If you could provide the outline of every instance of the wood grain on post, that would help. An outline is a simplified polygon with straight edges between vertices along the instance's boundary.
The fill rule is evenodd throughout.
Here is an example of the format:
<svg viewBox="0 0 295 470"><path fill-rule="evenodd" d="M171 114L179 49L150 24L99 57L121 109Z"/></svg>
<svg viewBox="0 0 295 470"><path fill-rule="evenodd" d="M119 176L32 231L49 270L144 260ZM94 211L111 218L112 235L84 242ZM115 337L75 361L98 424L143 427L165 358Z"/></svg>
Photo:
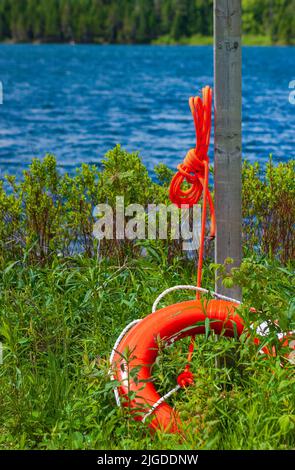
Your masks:
<svg viewBox="0 0 295 470"><path fill-rule="evenodd" d="M242 254L241 231L242 220L241 211L241 190L242 186L241 179L241 0L214 0L214 80L215 102L215 141L214 145L215 191L215 200L217 229L215 249L215 262L223 264L226 258L231 258L235 261L230 267L240 265ZM216 281L216 288L219 293L241 300L241 290L235 286L230 289L225 288L220 281Z"/></svg>

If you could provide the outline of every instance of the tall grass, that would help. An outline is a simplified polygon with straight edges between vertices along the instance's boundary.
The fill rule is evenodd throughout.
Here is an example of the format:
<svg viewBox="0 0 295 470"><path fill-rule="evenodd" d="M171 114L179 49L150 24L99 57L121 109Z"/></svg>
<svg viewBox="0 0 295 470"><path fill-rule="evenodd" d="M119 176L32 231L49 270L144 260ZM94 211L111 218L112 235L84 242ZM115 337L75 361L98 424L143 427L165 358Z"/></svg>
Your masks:
<svg viewBox="0 0 295 470"><path fill-rule="evenodd" d="M131 261L120 267L104 260L99 263L82 257L66 262L57 261L47 268L26 267L20 263L8 266L0 275L1 309L0 336L4 346L4 361L0 368L0 445L2 449L102 449L171 448L238 449L278 449L293 448L295 444L295 417L294 370L281 349L280 357L265 359L259 355L252 339L245 336L240 341L223 339L216 343L210 336L198 338L193 362L195 385L173 398L172 402L180 412L185 428L185 439L160 433L151 436L146 426L134 421L128 412L117 409L108 375L108 358L113 345L123 326L134 319L150 313L152 300L165 288L178 283L193 282L193 264L175 261L173 265L161 264L150 255L143 259ZM294 325L294 305L289 304L293 272L263 262L269 280L265 286L265 273L250 277L244 304L258 307L258 312L252 319L256 324L266 319L285 318L289 307L288 328ZM175 385L175 380L185 361L187 348L184 341L160 354L154 370L154 377L160 393L166 391ZM221 369L216 370L214 359L217 355L228 359ZM174 293L165 302L174 302L187 297ZM277 299L276 308L270 312L267 302L270 298ZM206 285L210 287L211 271L206 265L205 273ZM240 282L247 282L243 274ZM256 297L257 288L261 297Z"/></svg>

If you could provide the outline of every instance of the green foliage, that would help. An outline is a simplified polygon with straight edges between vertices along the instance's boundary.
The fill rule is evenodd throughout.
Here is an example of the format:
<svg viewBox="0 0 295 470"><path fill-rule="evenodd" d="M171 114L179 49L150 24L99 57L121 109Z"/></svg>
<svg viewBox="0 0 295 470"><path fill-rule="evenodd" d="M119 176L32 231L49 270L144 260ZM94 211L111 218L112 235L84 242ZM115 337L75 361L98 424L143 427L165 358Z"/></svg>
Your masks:
<svg viewBox="0 0 295 470"><path fill-rule="evenodd" d="M270 157L264 173L259 164L251 165L245 161L243 168L243 207L244 227L243 234L245 246L251 251L257 249L261 252L271 257L276 256L280 258L282 262L295 258L295 228L294 224L295 218L295 161L292 160L286 163L280 163L275 167Z"/></svg>
<svg viewBox="0 0 295 470"><path fill-rule="evenodd" d="M164 164L161 163L157 165L156 166L154 169L155 174L160 184L163 185L168 188L170 184L171 180L175 173Z"/></svg>
<svg viewBox="0 0 295 470"><path fill-rule="evenodd" d="M257 313L250 315L249 320L257 325L263 321L272 321L269 325L271 332L274 336L270 339L276 341L276 334L281 331L291 331L295 329L295 316L294 293L295 289L294 268L294 259L285 266L282 266L278 261L265 258L257 258L254 254L251 257L244 259L241 265L238 269L234 267L230 272L226 268L226 264L222 266L214 264L211 265L212 274L217 267L220 276L225 287L231 287L235 285L241 286L243 293L243 298L247 308L254 305Z"/></svg>
<svg viewBox="0 0 295 470"><path fill-rule="evenodd" d="M213 0L111 0L18 0L2 0L0 4L0 40L58 42L74 41L80 43L148 43L158 40L171 43L175 42L190 43L190 37L193 41L204 42L202 38L212 36L213 26ZM248 35L268 36L273 43L294 44L294 0L243 0L243 18L244 32Z"/></svg>
<svg viewBox="0 0 295 470"><path fill-rule="evenodd" d="M122 328L132 320L149 314L154 298L168 286L194 282L194 264L175 259L172 266L166 261L161 263L151 254L144 258L134 259L120 266L106 259L99 261L80 256L66 262L54 260L46 269L39 267L23 267L20 263L8 264L0 273L0 339L3 344L3 362L0 366L0 448L5 449L288 449L294 448L294 373L281 348L280 357L266 360L253 344L253 334L244 336L239 340L223 338L216 342L213 334L198 337L192 365L195 378L195 385L173 397L170 402L177 407L183 421L186 440L158 432L152 436L145 425L134 421L127 408L123 410L116 408L113 393L113 384L109 382L108 369L109 354ZM285 317L292 287L290 274L275 264L267 266L254 259L248 259L239 274L239 280L246 286L244 298L245 306L242 312L247 322L254 321L255 326L266 319L271 323L271 341L275 341L274 319ZM175 386L176 377L182 370L187 358L187 339L161 351L154 370L156 385L161 394ZM161 305L187 299L184 293L176 292L169 295ZM213 275L205 264L204 285L213 288ZM222 368L216 370L215 357L226 358ZM256 312L249 314L248 305L256 307ZM165 253L158 253L165 260ZM284 368L279 365L283 360Z"/></svg>
<svg viewBox="0 0 295 470"><path fill-rule="evenodd" d="M118 146L106 154L102 162L102 172L95 166L84 164L76 170L76 175L61 174L57 171L55 158L49 154L42 160L34 159L28 170L24 172L24 181L16 183L15 178L11 176L6 177L6 185L0 184L0 263L9 260L24 259L34 263L46 264L52 258L58 256L64 258L80 252L91 258L100 248L100 254L112 255L122 259L130 252L140 252L141 248L126 240L104 240L99 245L93 236L94 217L92 212L98 203L107 203L112 206L114 214L114 225L116 216L115 205L117 196L124 196L125 206L134 203L145 205L152 203L166 202L168 198L167 188L153 182L137 153L129 154Z"/></svg>
<svg viewBox="0 0 295 470"><path fill-rule="evenodd" d="M72 176L58 172L55 158L49 154L42 160L35 159L19 183L12 175L0 184L0 340L3 345L3 362L0 366L0 449L291 449L295 447L294 420L294 366L283 343L278 340L277 332L295 330L293 250L289 230L294 230L290 223L294 218L294 161L274 166L270 160L264 175L257 165L245 164L243 174L244 248L247 255L241 267L230 272L223 266L218 266L225 285L229 287L235 282L242 286L244 305L239 309L248 330L238 339L220 338L217 342L206 321L206 334L196 338L197 345L192 365L196 384L171 398L171 404L176 406L183 421L185 440L158 432L152 436L145 425L133 419L127 406L124 410L116 408L113 393L114 384L108 380L109 354L122 328L132 320L143 317L150 312L153 301L163 290L174 285L195 283L195 262L183 257L180 247L169 242L152 240L129 242L111 240L100 246L93 240L93 207L100 202L114 203L116 196L124 196L127 203L168 203L168 187L172 172L162 164L154 169L158 182L152 181L137 153L129 154L118 146L106 154L101 168L84 164ZM176 343L170 348L162 348L154 368L154 380L161 394L175 386L175 379L182 370L187 358L187 339ZM279 356L265 359L254 344L255 329L263 320L269 324L269 334L260 346L276 347ZM203 285L213 291L215 266L204 263ZM187 298L183 292L173 292L161 302L161 307ZM125 351L127 363L133 351ZM216 368L216 357L223 367ZM135 398L130 390L129 399Z"/></svg>
<svg viewBox="0 0 295 470"><path fill-rule="evenodd" d="M108 152L102 161L103 167L103 172L101 173L100 182L102 186L102 201L106 201L114 207L116 196L124 195L125 205L132 204L132 203L145 204L154 200L154 184L149 176L146 168L139 157L138 153L129 154L118 146L115 149Z"/></svg>
<svg viewBox="0 0 295 470"><path fill-rule="evenodd" d="M294 0L286 1L278 0L274 1L264 0L243 0L243 28L245 33L248 34L266 35L270 36L273 42L280 42L286 44L294 44L294 40L295 22L293 13L295 6Z"/></svg>
<svg viewBox="0 0 295 470"><path fill-rule="evenodd" d="M57 257L64 259L79 253L92 258L95 255L113 257L120 262L130 256L140 256L142 249L150 250L164 249L169 260L176 256L183 256L181 240L172 240L170 223L168 219L168 241L162 240L136 242L128 240L102 240L99 244L93 237L93 228L95 221L93 211L96 205L107 203L113 207L113 224L115 228L116 210L116 196L124 197L125 206L132 204L140 204L147 208L149 204L170 204L168 186L174 173L162 163L155 168L155 175L158 182L152 180L137 153L128 153L118 146L104 156L101 169L85 164L78 168L75 175L62 174L57 170L55 157L48 155L42 160L34 159L28 170L24 172L23 181L17 183L13 176L7 176L5 184L0 181L0 264L20 260L34 264L39 263L43 265ZM253 253L264 254L270 258L279 258L284 264L295 256L294 234L295 202L294 160L274 166L270 159L264 174L258 164L251 165L245 161L243 168L243 243L245 254ZM209 245L206 252L210 252Z"/></svg>

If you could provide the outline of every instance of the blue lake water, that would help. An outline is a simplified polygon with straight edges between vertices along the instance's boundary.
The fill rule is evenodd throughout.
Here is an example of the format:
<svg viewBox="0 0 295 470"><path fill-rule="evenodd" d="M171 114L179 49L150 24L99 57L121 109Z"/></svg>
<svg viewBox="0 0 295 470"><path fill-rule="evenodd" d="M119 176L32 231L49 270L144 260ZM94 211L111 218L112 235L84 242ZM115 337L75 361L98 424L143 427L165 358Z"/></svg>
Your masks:
<svg viewBox="0 0 295 470"><path fill-rule="evenodd" d="M0 176L7 172L20 174L34 156L42 157L46 152L55 154L61 167L69 172L81 162L98 163L106 151L119 142L129 151L139 150L150 171L160 161L173 167L183 158L186 152L194 143L194 129L188 105L188 97L199 92L202 86L213 83L213 52L211 47L106 46L20 45L0 45L0 80L3 86L4 101L0 108ZM295 106L289 103L289 82L295 79L295 47L254 47L243 49L243 156L252 161L265 162L271 152L275 161L284 161L294 157L295 121Z"/></svg>

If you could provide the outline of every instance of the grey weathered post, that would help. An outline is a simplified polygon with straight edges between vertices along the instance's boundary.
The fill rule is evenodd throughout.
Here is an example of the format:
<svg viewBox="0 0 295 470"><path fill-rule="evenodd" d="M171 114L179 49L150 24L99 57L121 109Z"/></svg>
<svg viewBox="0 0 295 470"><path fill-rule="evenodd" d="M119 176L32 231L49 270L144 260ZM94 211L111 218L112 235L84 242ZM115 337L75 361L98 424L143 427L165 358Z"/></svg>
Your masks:
<svg viewBox="0 0 295 470"><path fill-rule="evenodd" d="M225 259L229 257L234 260L234 266L239 266L242 257L241 234L241 224L242 220L241 213L241 0L214 0L214 84L215 106L215 137L214 152L215 174L215 201L217 229L215 251L215 262L223 264ZM237 299L241 299L241 290L237 287L227 289L217 280L216 290L220 293Z"/></svg>

